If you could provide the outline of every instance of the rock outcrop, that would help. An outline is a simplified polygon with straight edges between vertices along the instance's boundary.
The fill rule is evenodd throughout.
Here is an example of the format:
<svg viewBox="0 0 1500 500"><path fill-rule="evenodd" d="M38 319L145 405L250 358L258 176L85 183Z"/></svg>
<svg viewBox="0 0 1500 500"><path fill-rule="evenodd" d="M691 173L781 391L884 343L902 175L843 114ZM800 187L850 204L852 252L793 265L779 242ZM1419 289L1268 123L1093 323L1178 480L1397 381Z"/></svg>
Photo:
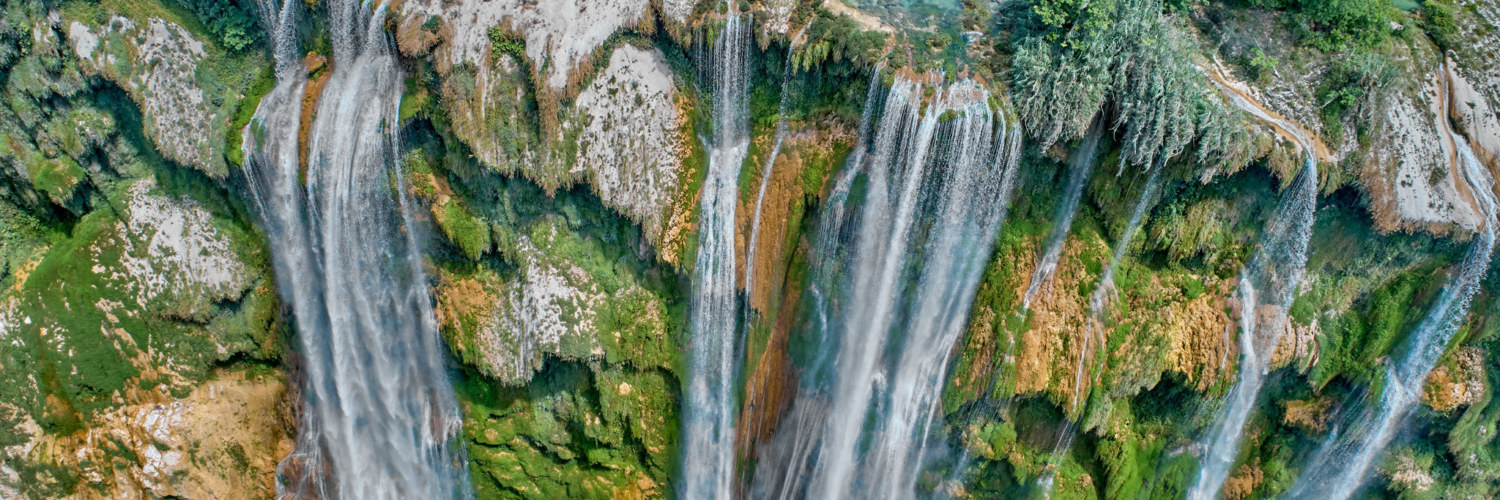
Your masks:
<svg viewBox="0 0 1500 500"><path fill-rule="evenodd" d="M605 203L640 225L652 242L672 244L662 241L679 186L684 181L681 163L687 147L677 129L682 121L676 102L678 91L671 71L659 50L627 44L616 49L605 69L579 94L575 103L579 131L577 160L571 172L584 178Z"/></svg>
<svg viewBox="0 0 1500 500"><path fill-rule="evenodd" d="M667 335L667 313L661 299L631 278L596 269L591 271L580 266L576 258L591 257L575 253L584 242L568 231L560 219L549 219L536 224L528 232L515 235L513 240L502 238L502 253L516 265L516 271L504 277L492 271L481 270L470 276L446 276L437 291L440 317L457 353L484 373L508 385L525 385L549 358L572 360L605 359L611 362L631 361L642 367L669 368L660 351Z"/></svg>
<svg viewBox="0 0 1500 500"><path fill-rule="evenodd" d="M43 433L31 420L16 428L26 436L27 443L5 449L8 459L58 464L72 469L101 498L274 498L276 463L290 451L292 444L286 417L285 382L275 375L250 375L244 372L222 372L214 380L201 384L183 398L160 398L155 401L123 406L99 415L87 429L61 436Z"/></svg>
<svg viewBox="0 0 1500 500"><path fill-rule="evenodd" d="M199 83L199 67L208 55L203 42L179 24L156 17L136 19L115 15L101 25L91 26L79 21L69 22L67 32L72 48L85 69L109 79L124 88L141 107L145 120L145 131L166 158L197 168L212 176L221 178L228 175L223 141L233 107L217 105Z"/></svg>
<svg viewBox="0 0 1500 500"><path fill-rule="evenodd" d="M625 28L651 22L651 4L646 0L617 0L605 2L590 2L583 0L563 0L540 2L517 0L409 0L401 4L401 16L420 22L436 17L446 26L447 37L437 55L451 65L470 64L486 66L493 60L491 30L496 29L517 35L524 43L524 54L537 75L537 83L550 91L576 90L591 66L596 52L609 38ZM667 2L672 4L674 15L692 9L686 2Z"/></svg>
<svg viewBox="0 0 1500 500"><path fill-rule="evenodd" d="M441 99L456 134L482 163L506 173L517 173L552 191L582 183L588 185L610 207L645 227L648 240L659 249L676 249L686 241L667 228L684 204L677 203L683 182L693 173L684 171L683 163L693 147L684 95L661 50L635 41L623 41L620 34L631 29L650 31L652 8L646 1L588 5L566 2L540 4L507 0L490 2L405 2L397 36L406 55L431 57L442 80Z"/></svg>

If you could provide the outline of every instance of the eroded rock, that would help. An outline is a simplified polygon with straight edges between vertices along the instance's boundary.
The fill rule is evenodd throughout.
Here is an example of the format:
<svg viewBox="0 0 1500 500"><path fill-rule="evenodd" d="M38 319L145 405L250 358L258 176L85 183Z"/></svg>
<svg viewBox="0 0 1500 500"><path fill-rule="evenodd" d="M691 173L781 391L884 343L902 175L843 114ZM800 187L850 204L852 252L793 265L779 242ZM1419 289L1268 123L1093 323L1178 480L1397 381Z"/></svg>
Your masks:
<svg viewBox="0 0 1500 500"><path fill-rule="evenodd" d="M227 110L215 109L198 81L198 67L208 55L202 42L181 25L155 17L137 21L117 14L102 25L90 26L78 21L69 22L67 30L72 46L85 69L114 81L127 91L141 106L145 120L145 131L165 157L200 169L212 176L221 178L227 175L227 167L223 159L224 132L228 125Z"/></svg>
<svg viewBox="0 0 1500 500"><path fill-rule="evenodd" d="M83 481L107 498L156 498L174 496L186 498L273 498L275 491L274 478L277 461L291 449L291 440L282 422L284 381L274 376L249 376L242 372L223 372L218 379L204 383L183 398L123 406L99 416L87 429L63 436L42 433L33 422L18 428L30 433L30 440L23 445L5 448L4 453L12 459L53 462L75 470Z"/></svg>
<svg viewBox="0 0 1500 500"><path fill-rule="evenodd" d="M504 278L492 271L481 271L470 277L447 276L437 292L441 319L461 356L485 374L511 385L525 385L550 357L569 360L604 359L612 363L628 361L642 367L667 367L660 343L665 341L668 326L665 306L660 298L632 279L605 275L583 268L564 248L580 243L555 219L537 224L529 233L518 235L504 252L518 269Z"/></svg>
<svg viewBox="0 0 1500 500"><path fill-rule="evenodd" d="M608 65L577 97L576 105L581 132L574 174L585 177L604 202L641 225L651 242L660 242L681 180L681 158L686 155L677 130L680 118L675 103L678 92L671 71L659 50L626 44L615 50Z"/></svg>

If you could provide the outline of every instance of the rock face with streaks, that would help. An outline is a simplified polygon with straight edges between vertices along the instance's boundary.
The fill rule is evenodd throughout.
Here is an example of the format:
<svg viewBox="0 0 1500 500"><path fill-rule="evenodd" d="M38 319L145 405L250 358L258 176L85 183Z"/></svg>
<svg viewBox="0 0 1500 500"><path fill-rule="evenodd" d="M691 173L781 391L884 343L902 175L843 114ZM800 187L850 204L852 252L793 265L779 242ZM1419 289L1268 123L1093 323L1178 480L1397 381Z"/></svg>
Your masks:
<svg viewBox="0 0 1500 500"><path fill-rule="evenodd" d="M270 325L275 305L260 249L245 231L195 200L166 192L149 177L122 186L113 206L125 217L115 220L110 213L89 214L73 237L38 249L8 290L0 293L0 336L6 343L0 355L0 371L9 379L30 381L22 386L1 389L0 424L16 434L0 456L5 468L0 481L25 496L53 496L66 484L81 484L114 498L270 496L275 489L270 478L288 440L281 376L215 368L235 358L274 359L281 351Z"/></svg>
<svg viewBox="0 0 1500 500"><path fill-rule="evenodd" d="M1472 202L1460 190L1460 180L1456 172L1457 153L1447 135L1446 88L1439 80L1442 67L1432 68L1425 82L1413 90L1400 92L1384 115L1386 121L1384 147L1377 147L1363 175L1374 205L1377 223L1388 229L1422 229L1445 234L1454 226L1469 232L1479 226L1480 216Z"/></svg>
<svg viewBox="0 0 1500 500"><path fill-rule="evenodd" d="M414 0L403 2L400 8L404 16L424 21L432 17L440 18L446 27L448 37L438 50L449 64L486 64L492 60L492 29L514 34L522 41L525 57L538 76L537 82L552 91L577 88L583 74L591 68L596 50L618 31L642 22L650 22L651 6L647 0L613 0L605 2L570 0L535 2L520 0L466 0L455 2L440 0ZM687 9L674 5L674 14Z"/></svg>
<svg viewBox="0 0 1500 500"><path fill-rule="evenodd" d="M120 233L120 269L111 271L109 279L123 278L139 306L144 307L154 302L164 303L169 314L187 319L204 319L211 313L213 302L231 301L244 295L251 285L251 269L236 257L232 241L215 227L211 214L195 201L150 193L156 184L148 179L133 183L128 190L127 206L128 217L116 224ZM99 272L107 269L95 267Z"/></svg>
<svg viewBox="0 0 1500 500"><path fill-rule="evenodd" d="M5 449L11 459L56 460L59 465L72 468L104 498L269 498L273 496L276 463L291 447L286 425L285 382L275 375L252 376L242 372L224 372L181 398L162 398L156 401L123 406L98 416L88 430L62 437L46 435L29 419L19 428L28 442Z"/></svg>
<svg viewBox="0 0 1500 500"><path fill-rule="evenodd" d="M678 92L673 74L659 50L626 44L615 50L608 64L576 98L576 124L579 128L577 161L572 170L580 174L605 203L639 224L648 236L667 247L673 247L675 243L662 240L678 189L685 179L680 165L688 147L679 129L683 119L677 106Z"/></svg>

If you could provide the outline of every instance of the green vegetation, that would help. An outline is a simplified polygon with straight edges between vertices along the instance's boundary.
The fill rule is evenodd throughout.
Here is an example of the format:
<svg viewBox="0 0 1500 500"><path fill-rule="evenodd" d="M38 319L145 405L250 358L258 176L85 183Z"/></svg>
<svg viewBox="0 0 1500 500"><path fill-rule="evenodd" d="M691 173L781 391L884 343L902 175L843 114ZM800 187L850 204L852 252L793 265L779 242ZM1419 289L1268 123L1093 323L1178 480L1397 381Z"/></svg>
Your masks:
<svg viewBox="0 0 1500 500"><path fill-rule="evenodd" d="M484 379L470 377L458 384L465 420L464 433L469 445L470 473L478 498L617 498L643 495L663 496L669 483L667 475L675 458L677 395L672 381L656 372L595 371L575 363L551 363L525 388L501 389Z"/></svg>
<svg viewBox="0 0 1500 500"><path fill-rule="evenodd" d="M864 31L853 18L845 16L834 16L825 10L820 10L808 26L806 33L807 41L796 48L792 55L792 64L804 73L816 67L834 66L846 59L856 65L867 67L873 67L884 53L886 42L884 35L875 31Z"/></svg>
<svg viewBox="0 0 1500 500"><path fill-rule="evenodd" d="M438 213L436 219L438 225L448 239L456 244L469 259L474 260L491 248L491 240L489 226L476 217L460 202L453 200L449 200L434 208Z"/></svg>
<svg viewBox="0 0 1500 500"><path fill-rule="evenodd" d="M9 447L30 440L80 439L75 433L95 429L101 415L124 406L184 397L222 367L278 364L285 349L282 322L263 241L251 230L241 201L203 173L165 161L145 134L143 113L118 84L82 71L66 38L67 23L46 23L51 5L36 0L7 3L0 31L0 165L6 167L0 181L0 338L0 378L15 382L0 387L0 432ZM0 455L6 469L18 472L22 496L51 498L90 493L109 495L121 470L78 461L71 452L60 454ZM73 2L62 5L64 16L86 15L86 22L119 6L170 18L177 14L155 2L110 3L109 7ZM136 467L142 459L115 441L98 449L108 461ZM209 242L200 253L179 255L173 246L187 237ZM211 258L225 279L204 279L203 260ZM203 82L213 84L221 74L206 69ZM103 477L85 476L80 466L100 472Z"/></svg>
<svg viewBox="0 0 1500 500"><path fill-rule="evenodd" d="M1035 3L1030 24L1023 24L1014 30L1011 87L1017 113L1028 130L1046 148L1057 142L1080 138L1091 122L1101 119L1116 126L1122 141L1121 159L1127 164L1144 168L1163 164L1182 153L1195 150L1199 169L1227 171L1249 159L1244 132L1233 118L1238 115L1215 97L1205 77L1192 66L1190 42L1173 20L1164 16L1160 0L1127 0L1096 2L1053 1Z"/></svg>
<svg viewBox="0 0 1500 500"><path fill-rule="evenodd" d="M1437 45L1445 51L1458 48L1458 38L1459 34L1454 17L1455 6L1445 0L1427 0L1421 3L1420 10L1423 28Z"/></svg>
<svg viewBox="0 0 1500 500"><path fill-rule="evenodd" d="M252 0L171 0L184 7L201 21L209 33L215 37L222 46L232 51L243 51L263 38L257 19L257 7Z"/></svg>
<svg viewBox="0 0 1500 500"><path fill-rule="evenodd" d="M1365 128L1373 124L1391 96L1399 76L1393 63L1385 56L1370 52L1361 52L1350 57L1339 59L1330 67L1317 91L1317 98L1324 103L1320 113L1324 128L1323 134L1331 146L1343 142L1343 127L1345 122L1351 122L1361 127L1357 132L1362 138L1368 133Z"/></svg>
<svg viewBox="0 0 1500 500"><path fill-rule="evenodd" d="M1297 30L1305 40L1323 51L1343 51L1355 48L1368 48L1376 46L1388 39L1391 33L1390 23L1396 11L1389 0L1239 0L1251 7L1288 10L1291 14L1287 19L1296 25Z"/></svg>
<svg viewBox="0 0 1500 500"><path fill-rule="evenodd" d="M253 118L262 98L275 87L275 72L269 69L263 69L255 78L246 92L246 97L238 102L231 122L225 133L225 155L234 166L244 165L243 141L243 130Z"/></svg>
<svg viewBox="0 0 1500 500"><path fill-rule="evenodd" d="M488 35L491 41L491 49L493 54L507 54L517 59L522 61L526 60L525 45L525 41L511 32L499 26L489 28Z"/></svg>

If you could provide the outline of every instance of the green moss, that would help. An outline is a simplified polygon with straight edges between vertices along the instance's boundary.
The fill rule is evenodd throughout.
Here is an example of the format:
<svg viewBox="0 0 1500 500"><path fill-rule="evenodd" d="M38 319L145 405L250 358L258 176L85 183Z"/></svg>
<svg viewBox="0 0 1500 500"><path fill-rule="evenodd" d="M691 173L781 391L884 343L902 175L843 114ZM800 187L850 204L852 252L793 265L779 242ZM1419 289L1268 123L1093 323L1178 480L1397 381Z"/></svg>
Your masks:
<svg viewBox="0 0 1500 500"><path fill-rule="evenodd" d="M677 394L672 390L676 383L654 371L638 372L614 369L597 372L572 363L551 363L524 389L500 389L481 379L469 378L458 383L465 421L464 432L468 444L469 467L478 498L616 498L633 494L663 495L668 482L666 474L675 458Z"/></svg>
<svg viewBox="0 0 1500 500"><path fill-rule="evenodd" d="M274 88L276 82L274 72L267 69L261 69L245 93L245 97L236 104L235 111L229 126L225 132L225 155L233 165L242 165L244 160L242 131L253 118L262 98Z"/></svg>
<svg viewBox="0 0 1500 500"><path fill-rule="evenodd" d="M489 225L474 215L463 205L455 201L451 201L439 205L440 215L437 219L438 224L444 234L451 242L455 243L468 258L472 260L477 259L485 252L491 248L491 238Z"/></svg>
<svg viewBox="0 0 1500 500"><path fill-rule="evenodd" d="M49 159L35 153L27 164L27 171L34 188L44 193L56 203L63 204L71 197L74 190L80 183L87 173L71 158L63 158Z"/></svg>

